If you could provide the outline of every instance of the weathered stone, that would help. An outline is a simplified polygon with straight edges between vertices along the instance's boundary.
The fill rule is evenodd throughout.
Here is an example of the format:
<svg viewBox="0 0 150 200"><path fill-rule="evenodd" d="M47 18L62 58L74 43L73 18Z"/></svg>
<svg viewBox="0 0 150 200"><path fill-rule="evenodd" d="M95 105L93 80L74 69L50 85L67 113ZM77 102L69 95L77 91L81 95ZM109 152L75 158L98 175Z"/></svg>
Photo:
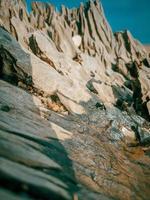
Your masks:
<svg viewBox="0 0 150 200"><path fill-rule="evenodd" d="M80 199L95 200L99 199L138 200L146 200L150 197L149 188L149 167L150 163L149 154L149 118L150 110L149 106L150 94L150 59L142 44L135 40L129 31L113 33L104 15L102 7L98 0L88 2L78 8L69 9L62 5L62 9L59 13L52 5L38 2L32 2L31 14L27 12L24 0L14 0L10 1L0 0L0 116L0 169L1 173L0 182L1 187L0 194L0 199L44 199Z"/></svg>

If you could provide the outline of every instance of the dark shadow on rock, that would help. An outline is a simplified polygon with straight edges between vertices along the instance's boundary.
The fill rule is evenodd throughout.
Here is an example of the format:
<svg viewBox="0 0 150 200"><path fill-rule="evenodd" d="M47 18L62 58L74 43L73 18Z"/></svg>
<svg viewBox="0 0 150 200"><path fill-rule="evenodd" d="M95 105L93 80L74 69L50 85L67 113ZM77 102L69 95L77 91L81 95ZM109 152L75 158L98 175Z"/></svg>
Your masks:
<svg viewBox="0 0 150 200"><path fill-rule="evenodd" d="M116 72L121 73L124 77L126 80L124 89L119 86L112 86L114 94L117 99L117 101L116 105L119 109L124 110L126 110L127 107L131 107L131 104L136 113L147 120L148 121L150 120L149 115L149 113L147 107L147 102L150 100L148 99L144 102L143 103L142 96L143 98L141 85L139 78L138 65L136 61L132 61L134 62L127 63L126 66L127 69L129 73L128 74L128 75L123 74L122 72L117 65L112 65L112 69ZM147 61L146 59L142 61L145 66L149 67L147 63ZM131 92L133 93L131 97ZM129 94L129 95L127 94L128 92Z"/></svg>
<svg viewBox="0 0 150 200"><path fill-rule="evenodd" d="M131 76L131 80L133 95L133 106L137 114L143 117L147 120L150 120L149 117L149 113L146 105L147 103L148 102L143 102L142 97L142 91L141 84L139 78L138 65L135 60L134 62L128 64L127 66Z"/></svg>
<svg viewBox="0 0 150 200"><path fill-rule="evenodd" d="M91 79L87 82L86 86L89 90L90 91L93 93L98 94L97 90L94 88L93 83L93 82L101 84L101 81L100 80L98 81L93 78Z"/></svg>
<svg viewBox="0 0 150 200"><path fill-rule="evenodd" d="M126 106L131 107L133 100L132 93L129 89L125 87L121 87L118 85L112 85L112 87L113 93L115 97L117 100L116 105L119 109L124 110L128 109L126 108L128 107Z"/></svg>
<svg viewBox="0 0 150 200"><path fill-rule="evenodd" d="M30 55L24 52L18 42L17 46L20 52L22 51L26 59L26 63L31 67L26 75L22 69L18 69L17 61L5 47L0 41L0 79L1 83L0 92L0 147L0 185L3 191L11 191L15 195L22 199L38 199L42 200L59 199L73 199L74 194L78 191L75 175L72 162L69 158L67 151L57 137L55 131L51 126L49 122L41 118L39 109L36 105L29 91L32 89L38 93L38 89L34 87L32 80L32 66L30 60ZM11 38L4 37L3 40L9 45L11 45ZM1 26L0 33L1 31L6 32ZM22 88L18 88L19 84ZM8 194L3 193L4 196Z"/></svg>

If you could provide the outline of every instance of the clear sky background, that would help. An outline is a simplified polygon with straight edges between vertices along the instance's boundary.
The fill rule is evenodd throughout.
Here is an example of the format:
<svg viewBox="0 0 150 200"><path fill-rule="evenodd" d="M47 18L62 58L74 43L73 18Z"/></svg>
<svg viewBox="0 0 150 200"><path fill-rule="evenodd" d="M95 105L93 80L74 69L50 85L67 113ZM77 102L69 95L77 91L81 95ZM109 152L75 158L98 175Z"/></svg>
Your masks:
<svg viewBox="0 0 150 200"><path fill-rule="evenodd" d="M101 0L104 10L106 16L108 21L112 27L113 31L118 31L126 29L130 30L134 37L146 44L150 44L150 0ZM63 4L70 8L79 6L81 1L82 2L86 2L88 0L37 0L40 1L45 2L49 2L56 6L59 10L61 4ZM26 0L28 5L28 9L30 10L30 3L35 0Z"/></svg>

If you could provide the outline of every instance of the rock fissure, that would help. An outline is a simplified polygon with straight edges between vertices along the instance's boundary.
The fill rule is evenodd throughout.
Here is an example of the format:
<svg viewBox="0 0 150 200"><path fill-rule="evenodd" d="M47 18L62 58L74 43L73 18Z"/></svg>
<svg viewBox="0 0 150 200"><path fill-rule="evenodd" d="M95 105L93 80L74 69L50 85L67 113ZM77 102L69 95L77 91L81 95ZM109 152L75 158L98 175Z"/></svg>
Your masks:
<svg viewBox="0 0 150 200"><path fill-rule="evenodd" d="M49 3L32 2L31 12L27 13L25 0L14 0L10 1L0 0L0 6L0 137L0 172L1 176L0 183L0 199L9 200L19 199L60 200L96 200L100 199L107 200L117 199L122 200L148 200L150 195L149 187L150 139L150 58L142 44L133 38L129 31L124 31L113 33L104 15L101 4L98 0L85 3L78 8L70 9L63 6L60 13Z"/></svg>

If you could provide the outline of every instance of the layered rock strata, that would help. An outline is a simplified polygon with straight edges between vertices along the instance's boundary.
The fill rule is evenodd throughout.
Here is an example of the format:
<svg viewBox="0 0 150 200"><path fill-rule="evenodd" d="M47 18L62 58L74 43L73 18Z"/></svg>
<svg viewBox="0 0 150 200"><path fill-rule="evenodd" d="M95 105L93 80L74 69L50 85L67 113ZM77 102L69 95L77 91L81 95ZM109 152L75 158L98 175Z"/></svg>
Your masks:
<svg viewBox="0 0 150 200"><path fill-rule="evenodd" d="M150 59L148 53L140 43L134 39L129 31L113 33L104 15L103 9L99 1L90 1L84 5L82 3L79 8L71 9L62 6L61 12L57 12L55 8L49 4L37 2L32 3L32 10L28 14L24 0L0 0L0 6L0 124L0 183L1 187L0 194L1 199L76 199L98 200L96 199L147 200L149 196L149 167L150 161L149 157L150 129L149 119L150 115Z"/></svg>

